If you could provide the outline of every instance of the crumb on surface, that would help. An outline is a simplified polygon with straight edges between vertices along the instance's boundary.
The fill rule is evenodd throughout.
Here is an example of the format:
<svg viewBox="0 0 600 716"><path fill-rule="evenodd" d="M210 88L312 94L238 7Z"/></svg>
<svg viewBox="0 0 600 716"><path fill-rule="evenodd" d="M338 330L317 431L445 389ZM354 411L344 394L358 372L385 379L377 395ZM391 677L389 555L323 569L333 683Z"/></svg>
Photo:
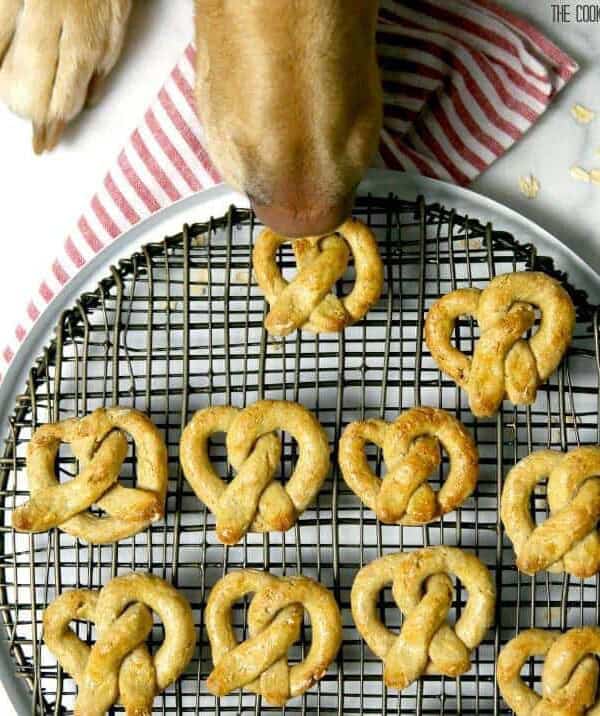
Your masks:
<svg viewBox="0 0 600 716"><path fill-rule="evenodd" d="M276 336L269 334L268 339L269 349L273 352L277 353L282 352L283 348L284 340L282 337Z"/></svg>
<svg viewBox="0 0 600 716"><path fill-rule="evenodd" d="M469 239L468 241L465 239L461 239L456 242L457 247L465 249L474 250L480 250L484 247L481 239Z"/></svg>
<svg viewBox="0 0 600 716"><path fill-rule="evenodd" d="M245 269L242 269L235 272L233 276L233 284L247 284L251 280L251 276L250 271Z"/></svg>
<svg viewBox="0 0 600 716"><path fill-rule="evenodd" d="M595 117L595 113L588 108L578 103L571 108L571 114L574 119L579 123L584 124L589 124Z"/></svg>
<svg viewBox="0 0 600 716"><path fill-rule="evenodd" d="M596 184L600 184L600 169L594 169L589 172L590 179L592 183Z"/></svg>
<svg viewBox="0 0 600 716"><path fill-rule="evenodd" d="M521 193L529 199L535 199L540 189L540 184L537 178L531 174L527 176L521 176L519 179L519 186Z"/></svg>
<svg viewBox="0 0 600 716"><path fill-rule="evenodd" d="M190 243L192 247L202 247L208 245L208 236L206 233L202 233L191 239Z"/></svg>
<svg viewBox="0 0 600 716"><path fill-rule="evenodd" d="M209 280L209 273L207 268L193 268L190 272L190 294L193 296L203 296L206 292L206 286Z"/></svg>

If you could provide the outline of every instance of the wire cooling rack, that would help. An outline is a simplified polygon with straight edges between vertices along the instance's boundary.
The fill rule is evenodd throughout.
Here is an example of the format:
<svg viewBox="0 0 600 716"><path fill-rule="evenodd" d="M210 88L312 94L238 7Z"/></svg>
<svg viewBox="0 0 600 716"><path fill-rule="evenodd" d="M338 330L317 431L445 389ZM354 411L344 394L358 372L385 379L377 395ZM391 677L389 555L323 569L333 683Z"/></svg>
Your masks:
<svg viewBox="0 0 600 716"><path fill-rule="evenodd" d="M558 449L599 442L600 337L597 313L584 294L569 287L579 313L575 337L567 358L530 408L505 407L495 419L474 421L461 390L439 374L423 342L423 322L429 305L442 294L461 286L484 286L494 274L526 269L544 270L566 281L531 245L521 245L509 235L437 205L391 197L359 199L354 213L375 230L386 269L383 296L364 321L339 335L318 336L299 332L277 341L264 332L265 303L252 278L251 252L258 228L250 211L232 208L225 217L184 227L182 233L148 245L125 260L60 318L55 335L31 370L24 391L18 398L0 465L2 530L0 569L0 603L16 677L25 681L32 694L32 714L68 714L72 708L76 688L42 643L42 610L63 590L75 587L98 588L113 576L135 569L152 572L171 581L192 603L199 641L193 661L179 681L155 700L155 714L277 713L252 695L236 694L217 701L205 688L211 662L202 609L211 587L227 571L248 567L313 576L332 590L342 609L345 639L337 661L318 685L282 710L287 714L490 714L509 713L496 688L494 665L498 649L520 629L531 626L561 628L599 622L599 578L584 581L543 573L532 579L515 571L513 550L502 534L497 501L506 471L529 451L546 446ZM248 535L241 544L227 548L215 541L213 517L194 496L179 467L178 446L181 431L195 410L214 404L243 406L263 397L298 401L315 412L335 447L345 424L364 417L392 418L417 403L448 409L473 432L481 454L481 476L476 492L462 508L424 529L381 525L345 486L334 459L331 473L315 503L286 534ZM88 546L57 530L41 535L16 535L10 528L11 510L26 499L25 450L35 427L116 403L148 412L168 442L170 475L166 518L138 536L109 546ZM401 693L382 687L382 663L368 650L353 626L349 606L350 586L359 567L385 553L442 543L473 550L491 570L497 587L496 625L473 653L471 671L458 679L427 677ZM464 320L455 331L459 348L469 353L477 336L477 325ZM381 599L381 614L393 629L401 620L388 590ZM64 480L76 473L76 462L67 449L59 453L58 468ZM297 454L285 434L280 475L289 475ZM223 442L212 445L213 461L226 473ZM290 659L299 659L310 638L309 624ZM452 617L459 614L467 594L458 583ZM135 463L130 453L123 480L128 485L135 481ZM543 488L534 499L537 518L546 517ZM280 258L286 274L293 270L293 255L284 248ZM539 680L539 664L531 662L526 673L531 683ZM245 605L234 612L241 637L244 630ZM93 627L78 624L79 636L93 640ZM374 451L370 455L374 468L381 474L382 457ZM338 285L339 292L349 292L352 275ZM154 645L162 638L159 624L151 636ZM439 485L448 465L444 461L435 484Z"/></svg>

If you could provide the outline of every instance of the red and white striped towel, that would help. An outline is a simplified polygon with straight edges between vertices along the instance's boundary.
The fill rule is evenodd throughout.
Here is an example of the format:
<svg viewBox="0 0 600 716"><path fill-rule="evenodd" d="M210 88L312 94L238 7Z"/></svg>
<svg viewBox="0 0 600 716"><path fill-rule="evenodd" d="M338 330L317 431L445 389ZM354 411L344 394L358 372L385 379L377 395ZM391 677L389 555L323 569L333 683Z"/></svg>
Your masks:
<svg viewBox="0 0 600 716"><path fill-rule="evenodd" d="M529 23L487 0L381 0L378 49L383 74L385 114L378 161L394 169L415 172L464 185L474 179L526 132L537 120L555 96L577 70L577 64ZM221 181L207 153L194 105L194 48L190 44L151 105L66 242L35 297L30 301L24 319L15 328L15 339L1 352L7 364L42 310L83 265L127 229L160 208Z"/></svg>

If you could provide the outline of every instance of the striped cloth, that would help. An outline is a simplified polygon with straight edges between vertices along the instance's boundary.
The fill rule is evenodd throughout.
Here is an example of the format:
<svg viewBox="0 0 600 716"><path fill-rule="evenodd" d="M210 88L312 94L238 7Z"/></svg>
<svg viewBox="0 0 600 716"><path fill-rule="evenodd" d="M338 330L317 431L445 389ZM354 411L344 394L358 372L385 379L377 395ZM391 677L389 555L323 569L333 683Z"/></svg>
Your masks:
<svg viewBox="0 0 600 716"><path fill-rule="evenodd" d="M578 68L575 62L526 21L487 0L382 0L378 30L378 51L383 75L385 115L377 164L412 172L465 185L474 179L528 130ZM81 267L127 229L159 209L187 195L213 185L221 180L206 151L203 133L194 109L194 47L190 44L172 72L84 212L26 310L26 315L15 329L15 338L1 352L6 363L10 363L18 346L43 309Z"/></svg>

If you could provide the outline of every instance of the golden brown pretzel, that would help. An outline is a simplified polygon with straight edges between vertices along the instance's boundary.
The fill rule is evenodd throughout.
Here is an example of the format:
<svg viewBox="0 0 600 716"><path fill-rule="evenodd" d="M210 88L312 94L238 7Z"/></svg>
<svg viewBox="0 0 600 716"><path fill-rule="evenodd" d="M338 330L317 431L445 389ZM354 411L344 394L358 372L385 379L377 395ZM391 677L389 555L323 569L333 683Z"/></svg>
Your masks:
<svg viewBox="0 0 600 716"><path fill-rule="evenodd" d="M413 525L427 523L453 510L465 501L475 488L478 477L478 453L474 441L461 423L445 411L427 407L419 407L403 412L392 424L378 419L351 423L346 427L339 444L339 464L345 481L357 496L373 511L382 522ZM365 442L371 442L382 448L388 471L383 480L379 480L368 465L364 449ZM450 457L450 470L447 478L437 495L425 481L441 462L440 445L444 446Z"/></svg>
<svg viewBox="0 0 600 716"><path fill-rule="evenodd" d="M361 319L380 296L383 284L383 266L374 235L363 223L355 219L349 219L333 235L290 240L276 234L269 229L265 229L258 238L253 253L253 265L257 280L270 306L270 311L265 322L266 329L272 334L284 336L299 328L316 333L329 332L340 332L345 327ZM284 279L276 261L277 252L281 244L291 242L299 271L290 284ZM346 271L351 253L354 257L356 275L354 287L350 294L340 299L329 292Z"/></svg>
<svg viewBox="0 0 600 716"><path fill-rule="evenodd" d="M599 669L594 655L600 655L600 627L583 627L570 630L563 634L537 629L526 630L508 642L499 655L497 669L498 686L505 701L517 716L584 716L598 716L600 712L600 702L596 698ZM545 657L542 675L542 697L525 685L520 676L520 671L527 660L533 656Z"/></svg>
<svg viewBox="0 0 600 716"><path fill-rule="evenodd" d="M112 579L100 592L81 589L65 592L55 599L44 612L44 640L48 648L78 685L78 694L75 706L75 716L102 716L119 700L124 706L128 715L142 716L152 714L152 703L156 695L177 679L187 666L194 652L196 639L191 607L185 598L172 586L158 577L148 574L133 573ZM152 629L153 622L150 609L161 617L165 631L164 642L152 657L144 644ZM85 620L96 624L97 638L95 643L91 648L68 627L72 620Z"/></svg>
<svg viewBox="0 0 600 716"><path fill-rule="evenodd" d="M207 631L211 645L214 667L207 681L208 690L219 697L239 687L260 694L271 704L283 705L290 699L302 694L323 677L338 651L342 641L342 624L340 610L331 593L319 583L302 576L280 578L265 572L243 570L229 574L220 580L212 590L207 603L205 615ZM312 643L306 657L301 663L288 667L286 654L289 648L299 638L304 609L309 613L311 623ZM250 593L254 594L247 613L249 636L247 640L238 645L233 631L231 613L234 603Z"/></svg>
<svg viewBox="0 0 600 716"><path fill-rule="evenodd" d="M352 614L357 629L374 653L384 661L384 680L387 685L401 690L424 674L442 674L454 677L470 670L470 651L481 642L494 617L495 591L490 573L477 557L459 549L439 546L411 552L390 554L372 562L359 571L352 586L351 599ZM379 592L390 583L395 601L405 618L399 635L387 629L380 620L377 606ZM456 574L468 591L468 600L454 627L448 626L447 619L453 598L452 584L446 574Z"/></svg>
<svg viewBox="0 0 600 716"><path fill-rule="evenodd" d="M497 411L506 395L514 405L529 405L535 401L538 387L555 371L570 343L575 324L575 311L571 298L558 281L541 272L518 272L495 277L483 291L476 289L458 289L444 296L434 303L427 317L425 329L426 343L437 366L467 392L472 413L479 417L493 416ZM473 316L479 322L480 336L471 359L452 346L451 337L457 318L462 315ZM529 340L523 340L522 335L534 325L536 307L541 311L541 321L538 329Z"/></svg>
<svg viewBox="0 0 600 716"><path fill-rule="evenodd" d="M146 415L134 409L115 407L110 409L101 408L80 419L73 418L57 423L43 425L35 431L28 446L27 457L27 472L31 497L27 503L14 510L12 517L13 528L20 531L38 532L57 527L70 534L94 544L113 542L135 534L163 516L168 479L168 462L166 446L160 432ZM74 454L80 461L80 473L68 482L60 484L55 474L55 461L61 442L70 443ZM136 448L136 466L137 488L128 488L116 484L127 452L127 441L123 433L131 435ZM86 511L94 503L108 513L107 517L97 517Z"/></svg>
<svg viewBox="0 0 600 716"><path fill-rule="evenodd" d="M299 404L286 401L261 400L242 410L231 407L214 407L198 411L184 430L180 446L180 459L186 477L197 495L216 516L217 538L225 544L235 544L249 531L284 531L290 528L319 491L329 471L329 447L326 433L312 413ZM238 474L227 486L215 471L208 454L208 438L218 432L227 433L226 443L228 459ZM278 429L289 432L298 442L298 460L292 474L284 487L273 479L278 467L281 451L280 440L274 431Z"/></svg>
<svg viewBox="0 0 600 716"><path fill-rule="evenodd" d="M577 577L586 578L600 572L600 537L597 526L600 515L600 446L586 446L572 450L565 454L548 450L534 452L515 465L507 476L501 497L501 518L508 537L512 541L516 556L516 564L521 571L531 574L544 570L569 573ZM548 476L547 497L551 515L541 525L536 526L530 513L530 497L537 483Z"/></svg>

